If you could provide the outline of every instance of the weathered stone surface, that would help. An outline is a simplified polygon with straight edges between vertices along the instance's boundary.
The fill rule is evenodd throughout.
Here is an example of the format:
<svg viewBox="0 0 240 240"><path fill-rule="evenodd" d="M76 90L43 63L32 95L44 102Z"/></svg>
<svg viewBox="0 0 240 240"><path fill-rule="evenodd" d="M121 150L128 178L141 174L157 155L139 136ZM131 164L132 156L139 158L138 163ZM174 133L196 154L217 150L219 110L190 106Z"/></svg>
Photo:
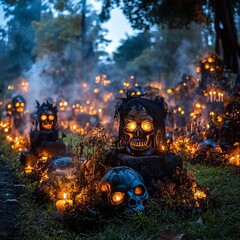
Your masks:
<svg viewBox="0 0 240 240"><path fill-rule="evenodd" d="M141 156L133 156L126 154L117 154L119 155L112 156L111 160L108 164L112 164L116 166L127 166L133 169L139 173L143 178L145 182L146 186L147 185L153 180L162 180L163 178L171 176L174 172L177 167L182 168L182 161L180 157L179 156L172 153L170 153L165 155L159 156L161 155Z"/></svg>

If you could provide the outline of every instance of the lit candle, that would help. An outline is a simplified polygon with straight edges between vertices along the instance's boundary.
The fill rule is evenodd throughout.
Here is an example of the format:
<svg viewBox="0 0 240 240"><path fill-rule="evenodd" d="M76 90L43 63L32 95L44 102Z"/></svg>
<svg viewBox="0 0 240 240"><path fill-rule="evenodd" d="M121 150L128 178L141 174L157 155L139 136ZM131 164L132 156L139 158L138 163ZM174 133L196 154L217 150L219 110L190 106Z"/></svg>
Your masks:
<svg viewBox="0 0 240 240"><path fill-rule="evenodd" d="M68 203L70 207L71 206L73 205L73 201L68 199L66 199L67 194L65 192L63 195L63 199L57 201L56 204L57 211L60 213L63 213L65 211L66 207L66 206Z"/></svg>
<svg viewBox="0 0 240 240"><path fill-rule="evenodd" d="M212 96L212 92L208 93L210 94L210 102L214 101L213 100Z"/></svg>
<svg viewBox="0 0 240 240"><path fill-rule="evenodd" d="M213 92L214 96L214 101L216 101L216 91Z"/></svg>
<svg viewBox="0 0 240 240"><path fill-rule="evenodd" d="M25 172L26 174L30 174L32 172L33 168L34 167L29 166L25 168Z"/></svg>
<svg viewBox="0 0 240 240"><path fill-rule="evenodd" d="M223 95L225 94L221 93L221 100L223 103Z"/></svg>

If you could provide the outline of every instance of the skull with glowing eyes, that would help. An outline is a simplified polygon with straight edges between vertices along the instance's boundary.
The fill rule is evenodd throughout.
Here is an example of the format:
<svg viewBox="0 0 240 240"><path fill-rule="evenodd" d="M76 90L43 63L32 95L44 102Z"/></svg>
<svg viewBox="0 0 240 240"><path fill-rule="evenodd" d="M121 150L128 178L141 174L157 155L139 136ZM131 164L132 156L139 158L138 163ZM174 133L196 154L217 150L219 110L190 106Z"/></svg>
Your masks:
<svg viewBox="0 0 240 240"><path fill-rule="evenodd" d="M136 105L132 107L132 108L124 120L125 120L124 130L125 138L125 139L127 143L126 147L128 153L142 154L143 152L147 155L151 154L154 150L153 145L154 147L154 140L153 138L154 134L154 130L153 119L147 112L145 108L141 105Z"/></svg>
<svg viewBox="0 0 240 240"><path fill-rule="evenodd" d="M40 105L37 101L37 120L39 124L39 129L42 130L54 130L56 126L57 122L57 108L51 104L47 101L46 103L44 102L40 107Z"/></svg>
<svg viewBox="0 0 240 240"><path fill-rule="evenodd" d="M125 140L125 148L128 154L139 156L146 156L154 154L163 153L166 151L167 147L165 132L165 120L167 112L167 105L162 97L157 96L154 100L140 97L130 98L123 99L121 104L117 106L115 113L115 117L120 116L119 134L119 138Z"/></svg>
<svg viewBox="0 0 240 240"><path fill-rule="evenodd" d="M118 166L120 167L115 167L110 169L103 177L101 184L101 190L103 194L111 205L124 211L127 213L139 213L137 212L144 213L144 207L143 203L148 199L148 193L143 181L141 175L134 170L128 167L122 166Z"/></svg>
<svg viewBox="0 0 240 240"><path fill-rule="evenodd" d="M23 113L25 110L26 106L26 102L24 98L21 96L19 95L15 97L12 100L12 108L13 112L19 113Z"/></svg>
<svg viewBox="0 0 240 240"><path fill-rule="evenodd" d="M55 117L51 111L47 111L43 112L40 116L40 119L39 120L41 124L41 128L46 130L51 130L55 122Z"/></svg>

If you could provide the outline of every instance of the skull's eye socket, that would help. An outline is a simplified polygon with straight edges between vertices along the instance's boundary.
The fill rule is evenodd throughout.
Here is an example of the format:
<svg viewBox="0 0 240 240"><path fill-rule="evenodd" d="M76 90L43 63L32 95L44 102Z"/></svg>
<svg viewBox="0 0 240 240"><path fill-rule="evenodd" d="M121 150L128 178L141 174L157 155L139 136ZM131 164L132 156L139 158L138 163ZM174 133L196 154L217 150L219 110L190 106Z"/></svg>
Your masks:
<svg viewBox="0 0 240 240"><path fill-rule="evenodd" d="M53 115L49 115L48 118L51 122L52 121L54 120L54 116Z"/></svg>
<svg viewBox="0 0 240 240"><path fill-rule="evenodd" d="M124 199L124 193L120 192L116 192L112 194L111 197L111 201L113 205L118 205L122 203Z"/></svg>
<svg viewBox="0 0 240 240"><path fill-rule="evenodd" d="M153 126L152 122L148 121L144 121L141 123L141 127L145 132L149 132L152 131L153 127Z"/></svg>
<svg viewBox="0 0 240 240"><path fill-rule="evenodd" d="M21 106L19 105L21 104L17 102L15 105L17 107Z"/></svg>
<svg viewBox="0 0 240 240"><path fill-rule="evenodd" d="M130 121L128 122L127 122L126 126L126 130L129 132L133 132L137 127L137 123L134 121Z"/></svg>
<svg viewBox="0 0 240 240"><path fill-rule="evenodd" d="M46 115L41 115L41 120L44 121L48 118L47 117Z"/></svg>
<svg viewBox="0 0 240 240"><path fill-rule="evenodd" d="M10 104L8 104L7 107L9 109L13 106Z"/></svg>
<svg viewBox="0 0 240 240"><path fill-rule="evenodd" d="M135 195L142 196L143 195L145 191L143 187L141 186L139 186L135 188L134 191Z"/></svg>
<svg viewBox="0 0 240 240"><path fill-rule="evenodd" d="M25 104L24 103L20 103L21 107L24 107Z"/></svg>

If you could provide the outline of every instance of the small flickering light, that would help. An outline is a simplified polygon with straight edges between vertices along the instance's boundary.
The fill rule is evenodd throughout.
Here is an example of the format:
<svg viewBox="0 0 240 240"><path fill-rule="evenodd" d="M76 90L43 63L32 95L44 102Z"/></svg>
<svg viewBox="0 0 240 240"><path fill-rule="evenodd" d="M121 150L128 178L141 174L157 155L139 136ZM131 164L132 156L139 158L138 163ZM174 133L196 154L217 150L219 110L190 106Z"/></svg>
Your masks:
<svg viewBox="0 0 240 240"><path fill-rule="evenodd" d="M8 90L13 90L14 87L12 85L8 85L8 89L7 87Z"/></svg>
<svg viewBox="0 0 240 240"><path fill-rule="evenodd" d="M209 94L210 96L210 102L214 101L213 100L213 94L210 90Z"/></svg>
<svg viewBox="0 0 240 240"><path fill-rule="evenodd" d="M87 83L83 83L82 85L84 89L85 88L88 86Z"/></svg>
<svg viewBox="0 0 240 240"><path fill-rule="evenodd" d="M223 120L222 116L217 116L217 120L220 124Z"/></svg>
<svg viewBox="0 0 240 240"><path fill-rule="evenodd" d="M195 107L197 108L201 108L201 104L200 103L196 103Z"/></svg>
<svg viewBox="0 0 240 240"><path fill-rule="evenodd" d="M167 89L167 93L170 94L174 93L173 92L172 89Z"/></svg>
<svg viewBox="0 0 240 240"><path fill-rule="evenodd" d="M233 165L239 166L240 164L240 155L235 155L237 156L233 156L229 159L229 163Z"/></svg>
<svg viewBox="0 0 240 240"><path fill-rule="evenodd" d="M25 169L25 173L28 174L32 173L33 167L29 166L28 165Z"/></svg>
<svg viewBox="0 0 240 240"><path fill-rule="evenodd" d="M183 114L185 113L182 109L181 114L181 115L185 115Z"/></svg>
<svg viewBox="0 0 240 240"><path fill-rule="evenodd" d="M210 116L214 116L215 114L212 110L209 114Z"/></svg>
<svg viewBox="0 0 240 240"><path fill-rule="evenodd" d="M88 104L92 103L88 100L86 102L86 104L90 105Z"/></svg>
<svg viewBox="0 0 240 240"><path fill-rule="evenodd" d="M60 213L63 213L65 211L66 207L66 205L72 206L73 204L73 200L69 199L67 199L67 194L65 193L63 193L63 199L57 201L56 204L57 211Z"/></svg>
<svg viewBox="0 0 240 240"><path fill-rule="evenodd" d="M99 91L98 87L97 89L96 87L93 91L94 93L98 93Z"/></svg>
<svg viewBox="0 0 240 240"><path fill-rule="evenodd" d="M201 71L201 67L199 66L197 66L195 70L197 72L195 73L200 73Z"/></svg>
<svg viewBox="0 0 240 240"><path fill-rule="evenodd" d="M210 69L211 73L212 72L215 70L212 66Z"/></svg>
<svg viewBox="0 0 240 240"><path fill-rule="evenodd" d="M223 98L224 94L222 92L221 94L221 99L220 97L221 102L223 102Z"/></svg>
<svg viewBox="0 0 240 240"><path fill-rule="evenodd" d="M214 98L213 96L214 101L216 101L216 91L214 91L213 94Z"/></svg>
<svg viewBox="0 0 240 240"><path fill-rule="evenodd" d="M205 69L209 69L210 67L210 65L208 64L206 64L204 65Z"/></svg>
<svg viewBox="0 0 240 240"><path fill-rule="evenodd" d="M181 85L186 86L187 86L187 82L186 84L185 82Z"/></svg>
<svg viewBox="0 0 240 240"><path fill-rule="evenodd" d="M101 79L100 76L96 76L95 81L95 83L100 83Z"/></svg>
<svg viewBox="0 0 240 240"><path fill-rule="evenodd" d="M130 77L130 79L134 80L132 79L136 78L132 75Z"/></svg>
<svg viewBox="0 0 240 240"><path fill-rule="evenodd" d="M140 85L137 83L135 83L134 86L137 87Z"/></svg>
<svg viewBox="0 0 240 240"><path fill-rule="evenodd" d="M212 63L216 60L212 57L208 57L208 59L207 59L209 63Z"/></svg>
<svg viewBox="0 0 240 240"><path fill-rule="evenodd" d="M181 112L182 110L182 108L180 107L178 107L178 111Z"/></svg>
<svg viewBox="0 0 240 240"><path fill-rule="evenodd" d="M196 200L204 198L206 198L206 195L203 191L197 190L196 191L194 194L194 199Z"/></svg>

